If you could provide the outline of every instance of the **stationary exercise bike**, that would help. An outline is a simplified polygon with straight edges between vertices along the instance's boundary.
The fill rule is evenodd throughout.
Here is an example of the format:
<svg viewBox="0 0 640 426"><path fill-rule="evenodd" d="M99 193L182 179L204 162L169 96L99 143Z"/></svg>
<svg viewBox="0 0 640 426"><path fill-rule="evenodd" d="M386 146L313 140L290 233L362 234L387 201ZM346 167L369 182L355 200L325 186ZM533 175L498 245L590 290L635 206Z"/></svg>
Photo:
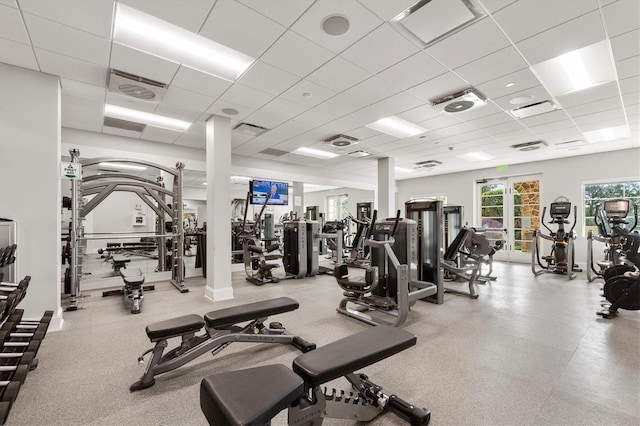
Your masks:
<svg viewBox="0 0 640 426"><path fill-rule="evenodd" d="M559 226L555 232L545 224L544 219L546 211L546 207L544 207L541 219L541 223L549 231L549 235L543 234L540 229L535 229L532 238L532 271L535 276L545 273L568 274L572 281L576 276L575 272L583 271L574 263L575 255L575 248L573 243L576 237L573 231L577 223L577 207L574 205L574 222L568 233L563 226L569 223L568 218L571 212L571 202L565 197L558 197L551 205L549 211L551 218L550 223ZM541 238L552 242L552 246L550 254L542 257L546 264L542 264L539 249L540 245L539 240ZM536 269L538 265L540 269Z"/></svg>

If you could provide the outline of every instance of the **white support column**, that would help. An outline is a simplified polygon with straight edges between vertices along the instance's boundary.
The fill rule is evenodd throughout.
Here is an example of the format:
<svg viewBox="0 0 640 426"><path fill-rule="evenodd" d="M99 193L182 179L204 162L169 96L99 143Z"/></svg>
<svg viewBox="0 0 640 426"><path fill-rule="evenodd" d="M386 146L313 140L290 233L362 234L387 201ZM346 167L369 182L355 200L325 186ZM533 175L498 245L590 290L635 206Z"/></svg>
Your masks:
<svg viewBox="0 0 640 426"><path fill-rule="evenodd" d="M230 236L231 208L230 172L231 168L231 136L230 119L214 115L206 121L207 195L207 273L205 293L205 297L213 301L233 299L233 290L231 284L231 240Z"/></svg>
<svg viewBox="0 0 640 426"><path fill-rule="evenodd" d="M292 191L293 201L289 205L291 206L293 211L296 212L298 218L303 218L305 213L304 210L304 184L301 182L293 182L293 193Z"/></svg>
<svg viewBox="0 0 640 426"><path fill-rule="evenodd" d="M386 157L378 160L378 178L377 201L378 219L383 220L389 217L395 216L396 211L395 200L395 159Z"/></svg>

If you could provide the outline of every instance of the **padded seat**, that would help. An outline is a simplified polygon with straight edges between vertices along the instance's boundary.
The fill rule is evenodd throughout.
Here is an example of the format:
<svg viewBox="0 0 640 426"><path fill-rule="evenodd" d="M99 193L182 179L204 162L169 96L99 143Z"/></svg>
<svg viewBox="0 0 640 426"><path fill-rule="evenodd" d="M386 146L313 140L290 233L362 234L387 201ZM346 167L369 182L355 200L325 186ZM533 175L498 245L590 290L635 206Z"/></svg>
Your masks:
<svg viewBox="0 0 640 426"><path fill-rule="evenodd" d="M130 258L123 256L113 256L112 259L114 264L118 264L125 265L123 264L128 263L132 260Z"/></svg>
<svg viewBox="0 0 640 426"><path fill-rule="evenodd" d="M133 286L139 286L143 284L145 280L145 276L140 268L133 268L131 269L121 269L119 272L122 277L125 284Z"/></svg>
<svg viewBox="0 0 640 426"><path fill-rule="evenodd" d="M386 325L379 325L359 333L344 338L297 357L293 362L293 371L301 377L308 386L317 386L365 367L395 354L416 344L416 336L404 330Z"/></svg>
<svg viewBox="0 0 640 426"><path fill-rule="evenodd" d="M196 314L192 314L150 324L146 328L146 332L151 341L153 342L190 333L194 333L200 330L204 325L203 318Z"/></svg>
<svg viewBox="0 0 640 426"><path fill-rule="evenodd" d="M288 297L282 297L273 299L212 311L204 315L204 319L208 327L215 328L232 325L239 323L295 310L299 307L298 302Z"/></svg>
<svg viewBox="0 0 640 426"><path fill-rule="evenodd" d="M304 393L303 380L284 365L276 364L241 370L221 373L210 376L202 380L200 390L200 402L201 408L210 425L264 425L269 423L273 417L299 399Z"/></svg>

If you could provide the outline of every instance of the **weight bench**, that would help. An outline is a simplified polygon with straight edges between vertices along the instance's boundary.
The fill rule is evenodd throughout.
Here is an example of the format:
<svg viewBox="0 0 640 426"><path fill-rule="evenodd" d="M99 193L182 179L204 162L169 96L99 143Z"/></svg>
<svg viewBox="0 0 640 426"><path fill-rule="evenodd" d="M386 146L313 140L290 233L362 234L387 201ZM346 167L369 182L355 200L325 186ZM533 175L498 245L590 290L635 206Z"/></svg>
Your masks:
<svg viewBox="0 0 640 426"><path fill-rule="evenodd" d="M202 316L195 314L187 315L151 324L146 327L147 337L156 345L141 355L137 360L142 363L146 354L151 352L152 356L141 379L130 386L131 392L148 388L155 384L155 376L179 368L207 352L216 354L233 342L272 343L282 343L291 344L303 352L314 350L316 346L289 332L280 323L272 322L268 327L263 324L269 316L295 310L300 306L295 300L285 297L273 299L212 311ZM165 349L168 345L167 340L174 337L181 337L180 345L163 355ZM204 333L196 335L203 327ZM238 324L248 322L245 326Z"/></svg>
<svg viewBox="0 0 640 426"><path fill-rule="evenodd" d="M141 312L142 303L144 299L144 291L148 291L155 290L155 286L151 285L143 286L145 280L145 276L140 268L133 268L129 269L120 269L119 271L124 283L123 289L103 291L102 296L105 297L115 295L123 295L123 299L126 306L130 306L131 314L136 314Z"/></svg>
<svg viewBox="0 0 640 426"><path fill-rule="evenodd" d="M122 269L126 269L126 264L130 262L131 260L130 258L123 256L112 256L112 258L113 266L112 264L113 270L115 275L118 275Z"/></svg>
<svg viewBox="0 0 640 426"><path fill-rule="evenodd" d="M344 419L355 421L369 421L389 409L413 425L427 425L430 420L430 412L408 403L394 395L388 395L382 392L382 388L369 380L364 374L355 374L354 371L377 362L415 345L416 337L405 330L385 325L380 325L329 344L313 351L299 356L293 360L293 371L282 365L278 364L216 374L202 380L200 390L200 406L210 425L266 425L281 411L288 407L288 424L293 425L320 425L325 417ZM351 383L352 391L321 390L321 385L335 379L343 376Z"/></svg>

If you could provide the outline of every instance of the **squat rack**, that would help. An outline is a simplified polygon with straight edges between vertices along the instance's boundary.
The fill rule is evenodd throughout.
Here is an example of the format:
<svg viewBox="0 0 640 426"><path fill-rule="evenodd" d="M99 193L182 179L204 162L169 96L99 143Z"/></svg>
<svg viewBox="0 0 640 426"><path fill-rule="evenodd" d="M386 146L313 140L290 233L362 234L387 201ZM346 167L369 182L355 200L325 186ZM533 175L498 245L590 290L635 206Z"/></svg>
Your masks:
<svg viewBox="0 0 640 426"><path fill-rule="evenodd" d="M140 160L116 157L104 157L80 160L80 152L76 149L70 149L71 163L80 164L83 168L105 162L134 164L161 170L173 176L173 190L165 188L162 178L151 180L138 176L121 173L107 173L71 180L71 188L70 265L71 293L68 310L76 310L78 306L78 298L82 268L82 259L86 251L86 241L100 238L85 235L83 223L84 218L113 192L120 191L134 193L157 214L156 228L158 243L158 271L164 271L167 267L165 261L166 249L163 238L172 237L171 253L172 265L170 265L172 273L171 282L181 293L189 291L184 284L183 254L184 232L182 223L183 211L183 162L177 162L174 169L150 162ZM165 214L172 218L172 230L170 234L165 234ZM94 195L91 200L85 201L85 196ZM166 202L166 196L171 197L171 205Z"/></svg>

